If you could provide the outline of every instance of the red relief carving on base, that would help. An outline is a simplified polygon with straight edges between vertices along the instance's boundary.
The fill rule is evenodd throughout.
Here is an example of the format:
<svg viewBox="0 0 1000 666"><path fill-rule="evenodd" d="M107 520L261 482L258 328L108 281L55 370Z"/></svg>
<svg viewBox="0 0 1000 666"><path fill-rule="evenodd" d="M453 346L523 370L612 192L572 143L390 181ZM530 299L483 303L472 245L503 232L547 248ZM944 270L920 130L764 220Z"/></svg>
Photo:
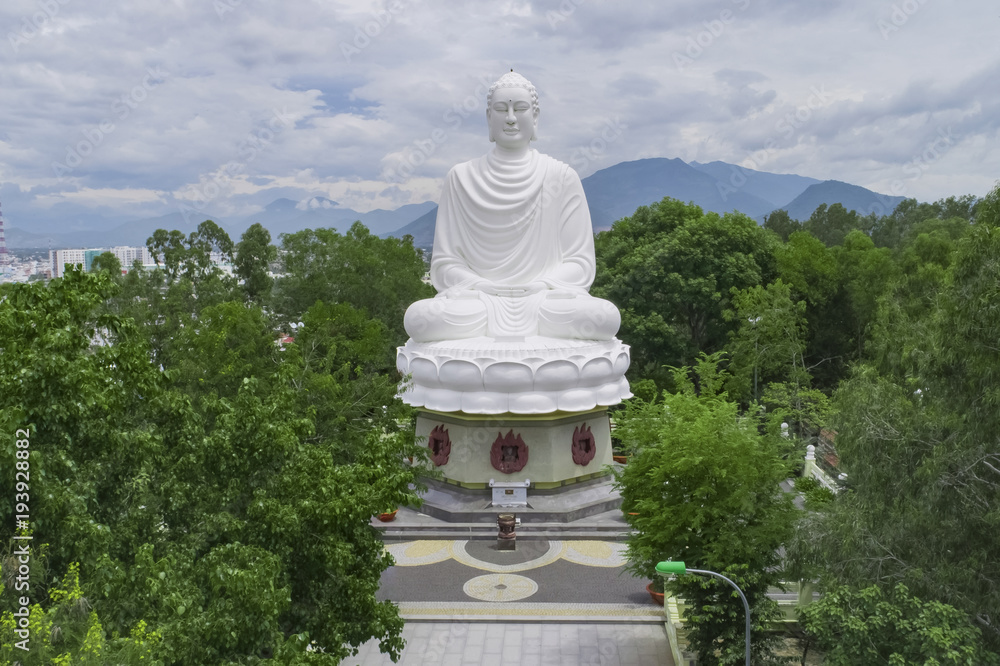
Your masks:
<svg viewBox="0 0 1000 666"><path fill-rule="evenodd" d="M511 429L505 437L499 433L491 448L490 456L492 465L498 471L507 474L521 471L528 462L528 448L520 434L515 435Z"/></svg>
<svg viewBox="0 0 1000 666"><path fill-rule="evenodd" d="M572 457L575 464L585 466L594 459L596 452L596 443L591 431L590 427L583 423L574 430L572 441Z"/></svg>
<svg viewBox="0 0 1000 666"><path fill-rule="evenodd" d="M443 425L437 425L431 432L428 438L428 447L431 452L430 458L435 466L441 466L448 463L451 450L451 444L449 434Z"/></svg>

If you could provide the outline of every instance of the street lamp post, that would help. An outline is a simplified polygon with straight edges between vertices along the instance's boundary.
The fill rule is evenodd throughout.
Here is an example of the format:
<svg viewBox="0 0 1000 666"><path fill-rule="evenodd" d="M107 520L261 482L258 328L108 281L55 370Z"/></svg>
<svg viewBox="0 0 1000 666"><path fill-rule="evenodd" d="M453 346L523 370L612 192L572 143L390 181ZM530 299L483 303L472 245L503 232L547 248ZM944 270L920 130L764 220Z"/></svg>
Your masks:
<svg viewBox="0 0 1000 666"><path fill-rule="evenodd" d="M706 570L691 569L687 569L684 562L680 561L662 561L657 564L655 568L658 573L664 576L671 575L679 575L687 573L703 574L715 577L724 581L733 587L737 592L744 606L746 619L746 629L745 634L746 638L745 657L745 662L746 666L750 666L750 638L751 634L750 611L748 603L741 589L730 579L718 573Z"/></svg>

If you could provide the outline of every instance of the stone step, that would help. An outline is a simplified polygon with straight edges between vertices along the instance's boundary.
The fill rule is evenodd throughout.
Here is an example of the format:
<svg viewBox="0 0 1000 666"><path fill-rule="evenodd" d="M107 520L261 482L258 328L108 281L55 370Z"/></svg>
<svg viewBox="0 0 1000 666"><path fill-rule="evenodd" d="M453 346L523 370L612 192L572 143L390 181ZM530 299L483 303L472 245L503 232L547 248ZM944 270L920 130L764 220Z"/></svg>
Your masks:
<svg viewBox="0 0 1000 666"><path fill-rule="evenodd" d="M383 523L373 519L372 524L389 541L440 539L495 539L497 535L497 515L502 512L515 514L522 522L517 529L518 539L597 540L623 541L630 530L620 510L621 498L607 477L591 480L557 489L528 491L527 507L508 508L491 506L491 491L467 489L436 481L427 481L428 490L422 494L423 505L415 509L400 508L393 522Z"/></svg>
<svg viewBox="0 0 1000 666"><path fill-rule="evenodd" d="M487 489L480 490L468 489L436 481L427 481L428 490L422 493L423 503L416 511L445 523L495 524L497 513L514 512L524 524L553 523L571 523L598 515L616 512L621 505L621 496L606 476L557 489L543 490L528 490L527 507L510 508L493 506L491 492Z"/></svg>
<svg viewBox="0 0 1000 666"><path fill-rule="evenodd" d="M509 602L496 603L482 602L397 602L400 616L408 622L506 622L510 623L525 622L539 623L636 624L649 624L662 625L665 620L664 609L653 604L617 603L596 603L584 604Z"/></svg>
<svg viewBox="0 0 1000 666"><path fill-rule="evenodd" d="M465 539L488 540L497 538L497 531L495 527L489 529L481 528L460 528L456 526L449 528L409 528L395 529L382 526L376 526L382 533L383 541L442 540ZM534 539L561 540L587 540L624 541L628 534L627 530L604 528L566 528L562 526L554 526L550 528L529 531L519 530L517 536L519 541Z"/></svg>

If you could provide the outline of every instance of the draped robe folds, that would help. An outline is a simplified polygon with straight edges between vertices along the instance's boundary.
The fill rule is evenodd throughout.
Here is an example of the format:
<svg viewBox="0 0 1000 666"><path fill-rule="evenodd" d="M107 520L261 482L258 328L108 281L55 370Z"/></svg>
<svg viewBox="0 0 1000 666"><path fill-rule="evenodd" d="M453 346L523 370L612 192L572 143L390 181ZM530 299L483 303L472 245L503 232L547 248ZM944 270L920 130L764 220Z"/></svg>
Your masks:
<svg viewBox="0 0 1000 666"><path fill-rule="evenodd" d="M439 293L436 298L412 304L404 321L407 330L416 341L455 339L484 335L492 337L521 337L534 335L589 339L611 339L617 331L621 316L612 304L587 294L595 275L593 230L584 191L576 171L559 161L530 149L523 159L507 161L492 153L452 168L446 179L437 216L430 279Z"/></svg>

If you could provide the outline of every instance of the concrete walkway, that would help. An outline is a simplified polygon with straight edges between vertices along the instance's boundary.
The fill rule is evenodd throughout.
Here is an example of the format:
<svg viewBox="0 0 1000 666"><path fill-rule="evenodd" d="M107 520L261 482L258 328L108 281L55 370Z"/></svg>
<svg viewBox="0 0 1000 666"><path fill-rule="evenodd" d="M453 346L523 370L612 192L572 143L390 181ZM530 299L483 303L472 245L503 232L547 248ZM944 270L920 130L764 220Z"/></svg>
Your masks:
<svg viewBox="0 0 1000 666"><path fill-rule="evenodd" d="M437 623L408 621L402 633L407 644L397 664L405 666L421 665L534 666L672 666L663 625L639 624L481 623ZM357 656L344 660L344 664L367 666L390 666L392 662L387 655L379 654L377 642L369 642L363 646Z"/></svg>
<svg viewBox="0 0 1000 666"><path fill-rule="evenodd" d="M398 664L514 664L673 665L665 632L663 608L653 604L644 588L648 581L636 579L624 571L624 545L614 541L519 540L516 552L497 551L495 540L426 540L392 543L386 545L398 564L384 573L378 597L396 602L406 623L403 635L407 645ZM392 664L373 641L362 646L358 655L345 660L344 664Z"/></svg>

